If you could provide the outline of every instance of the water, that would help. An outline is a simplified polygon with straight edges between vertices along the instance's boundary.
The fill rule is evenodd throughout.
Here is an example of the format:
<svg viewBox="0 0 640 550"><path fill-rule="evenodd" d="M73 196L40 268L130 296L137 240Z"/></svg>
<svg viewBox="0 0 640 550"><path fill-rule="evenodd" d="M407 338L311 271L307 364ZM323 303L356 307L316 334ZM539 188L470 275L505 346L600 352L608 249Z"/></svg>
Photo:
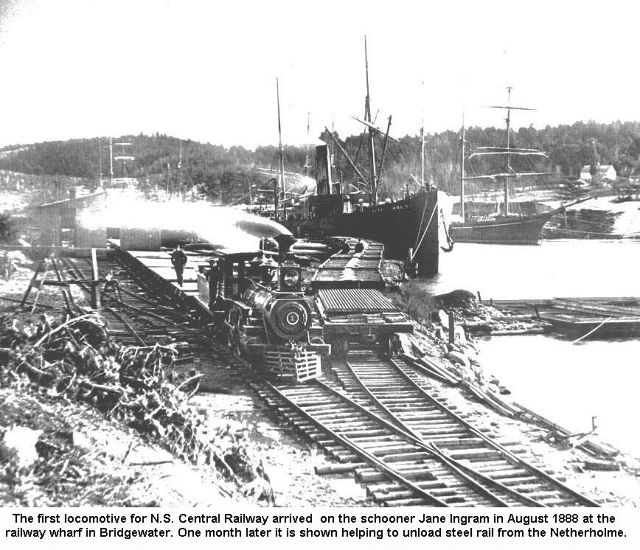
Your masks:
<svg viewBox="0 0 640 550"><path fill-rule="evenodd" d="M640 416L640 400L637 395L640 382L640 339L613 340L588 340L575 344L563 337L532 335L496 337L477 341L481 362L487 371L496 375L512 392L515 400L575 432L584 432L591 429L591 416L597 416L598 434L602 440L640 458L640 435L634 423ZM461 288L480 292L483 298L505 299L574 296L640 296L640 241L545 241L541 246L507 246L458 243L451 254L441 255L440 275L424 284L435 294Z"/></svg>
<svg viewBox="0 0 640 550"><path fill-rule="evenodd" d="M591 430L591 416L597 416L597 432L602 440L625 452L640 457L640 434L637 429L636 422L640 414L640 404L638 400L638 389L640 382L640 340L612 341L592 340L573 345L569 341L547 336L534 335L530 336L507 336L478 341L481 363L512 391L512 396L516 401L565 427L575 433L585 432Z"/></svg>
<svg viewBox="0 0 640 550"><path fill-rule="evenodd" d="M640 296L640 240L632 241L559 240L545 241L539 246L483 245L457 242L452 253L440 253L440 274L425 283L433 292L440 293L459 288L481 292L482 298L505 299L531 298L621 296Z"/></svg>

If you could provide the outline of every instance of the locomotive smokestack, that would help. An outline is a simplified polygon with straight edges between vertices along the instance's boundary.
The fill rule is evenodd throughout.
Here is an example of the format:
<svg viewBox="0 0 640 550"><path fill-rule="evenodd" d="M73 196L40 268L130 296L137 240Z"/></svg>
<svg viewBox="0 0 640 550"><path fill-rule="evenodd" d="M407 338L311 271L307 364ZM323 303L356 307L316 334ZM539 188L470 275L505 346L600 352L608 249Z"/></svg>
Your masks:
<svg viewBox="0 0 640 550"><path fill-rule="evenodd" d="M286 258L287 253L289 252L292 245L297 239L290 234L282 234L273 238L278 243L279 247L279 262L282 263Z"/></svg>

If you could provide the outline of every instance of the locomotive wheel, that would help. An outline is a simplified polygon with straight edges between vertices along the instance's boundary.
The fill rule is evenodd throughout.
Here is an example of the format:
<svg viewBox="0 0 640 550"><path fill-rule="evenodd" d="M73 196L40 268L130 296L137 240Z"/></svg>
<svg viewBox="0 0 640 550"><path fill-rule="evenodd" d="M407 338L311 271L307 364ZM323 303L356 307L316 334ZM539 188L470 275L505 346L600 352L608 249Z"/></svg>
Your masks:
<svg viewBox="0 0 640 550"><path fill-rule="evenodd" d="M242 313L236 306L235 308L230 309L227 318L226 324L228 328L227 333L227 342L231 352L235 357L239 357L241 353L240 344L240 326L242 317Z"/></svg>

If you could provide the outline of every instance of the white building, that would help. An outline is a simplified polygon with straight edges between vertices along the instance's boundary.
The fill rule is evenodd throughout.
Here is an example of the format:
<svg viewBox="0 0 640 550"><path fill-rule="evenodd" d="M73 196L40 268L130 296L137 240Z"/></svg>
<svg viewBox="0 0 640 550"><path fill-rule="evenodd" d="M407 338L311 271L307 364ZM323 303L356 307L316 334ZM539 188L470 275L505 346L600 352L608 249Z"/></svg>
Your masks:
<svg viewBox="0 0 640 550"><path fill-rule="evenodd" d="M580 174L580 179L586 182L591 183L610 184L616 181L617 173L613 165L598 165L595 174L591 175L591 165L586 165L582 167Z"/></svg>

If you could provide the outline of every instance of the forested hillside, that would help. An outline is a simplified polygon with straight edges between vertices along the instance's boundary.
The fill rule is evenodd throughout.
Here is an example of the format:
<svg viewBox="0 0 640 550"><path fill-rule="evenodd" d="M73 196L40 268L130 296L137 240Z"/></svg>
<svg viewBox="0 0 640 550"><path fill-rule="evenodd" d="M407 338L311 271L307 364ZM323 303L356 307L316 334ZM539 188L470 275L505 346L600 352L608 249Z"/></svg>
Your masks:
<svg viewBox="0 0 640 550"><path fill-rule="evenodd" d="M252 189L264 188L269 177L255 172L255 168L278 168L276 146L266 146L251 150L236 146L228 148L155 134L117 137L114 142L127 142L133 144L124 148L114 145L114 155L130 155L136 158L124 167L116 161L113 168L115 176L137 177L142 187L176 191L180 182L183 190L196 189L215 200L227 203L239 200ZM578 122L574 124L540 129L522 128L512 134L512 143L519 147L541 149L549 153L549 160L540 159L538 166L522 166L523 170L544 170L568 177L577 177L583 165L594 163L613 164L621 177L640 175L640 123L634 122L603 124L591 122ZM100 176L109 177L110 169L109 138L96 138L11 146L0 149L0 169L36 175L58 175L84 178L92 185L97 185ZM430 179L443 189L455 192L459 186L461 133L453 131L425 135L426 179ZM386 150L381 189L382 196L399 196L406 185L413 186L409 174L420 176L420 136L404 136L397 142L390 141ZM466 131L467 152L475 147L505 145L504 128L473 128ZM356 159L364 175L368 174L367 142L357 135L339 139L352 158ZM301 146L285 146L285 170L303 173L308 148ZM358 183L355 173L341 153L334 151L337 177L345 182ZM467 162L467 172L487 172L486 168L472 159ZM382 149L382 137L377 137L379 161ZM313 147L310 160L313 165Z"/></svg>

